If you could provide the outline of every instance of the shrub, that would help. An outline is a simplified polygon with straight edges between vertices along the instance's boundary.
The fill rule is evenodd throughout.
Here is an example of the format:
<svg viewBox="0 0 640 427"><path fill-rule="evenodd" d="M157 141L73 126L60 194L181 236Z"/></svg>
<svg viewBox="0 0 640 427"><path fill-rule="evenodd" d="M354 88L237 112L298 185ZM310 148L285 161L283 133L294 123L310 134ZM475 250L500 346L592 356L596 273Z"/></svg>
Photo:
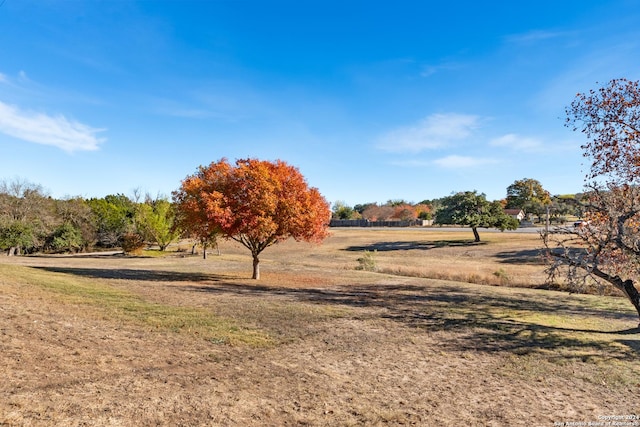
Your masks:
<svg viewBox="0 0 640 427"><path fill-rule="evenodd" d="M502 268L501 268L493 273L493 275L499 279L501 285L505 285L509 283L509 277L506 271Z"/></svg>
<svg viewBox="0 0 640 427"><path fill-rule="evenodd" d="M81 231L70 223L66 222L53 231L53 232L48 238L48 245L54 252L77 252L81 250L84 244Z"/></svg>
<svg viewBox="0 0 640 427"><path fill-rule="evenodd" d="M122 247L123 251L127 254L133 254L140 255L145 245L144 238L138 233L131 232L125 233L122 237Z"/></svg>
<svg viewBox="0 0 640 427"><path fill-rule="evenodd" d="M370 271L377 271L377 266L375 258L377 251L375 250L372 252L365 250L362 257L358 258L359 266L355 269L359 270Z"/></svg>

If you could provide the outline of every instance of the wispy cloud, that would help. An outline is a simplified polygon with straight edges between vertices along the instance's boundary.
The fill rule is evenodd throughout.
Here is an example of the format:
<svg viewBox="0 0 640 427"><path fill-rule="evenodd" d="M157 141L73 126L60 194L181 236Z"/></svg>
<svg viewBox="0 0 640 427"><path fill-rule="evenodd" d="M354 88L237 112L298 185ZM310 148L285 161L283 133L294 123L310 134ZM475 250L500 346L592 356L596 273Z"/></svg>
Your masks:
<svg viewBox="0 0 640 427"><path fill-rule="evenodd" d="M454 70L462 67L461 65L456 63L450 62L439 63L441 64L429 65L424 65L420 73L420 76L425 78L444 70Z"/></svg>
<svg viewBox="0 0 640 427"><path fill-rule="evenodd" d="M96 129L73 120L68 119L61 115L55 116L21 110L17 107L0 102L0 132L25 141L41 144L54 146L68 152L97 150L99 145L105 140L95 135L105 129Z"/></svg>
<svg viewBox="0 0 640 427"><path fill-rule="evenodd" d="M16 86L22 83L32 83L25 71L20 70L16 77L11 77L3 73L0 73L0 83L7 84L11 86Z"/></svg>
<svg viewBox="0 0 640 427"><path fill-rule="evenodd" d="M423 167L432 166L434 161L428 160L410 159L412 160L396 161L392 161L391 164L396 166L403 167L412 167L419 168Z"/></svg>
<svg viewBox="0 0 640 427"><path fill-rule="evenodd" d="M213 81L192 85L184 84L191 88L182 92L186 94L181 98L151 98L152 110L157 114L165 115L182 118L199 119L211 119L229 122L238 122L254 116L264 114L268 107L263 94L252 87L233 81Z"/></svg>
<svg viewBox="0 0 640 427"><path fill-rule="evenodd" d="M473 131L479 126L480 116L452 113L447 114L434 114L429 116L413 126L401 127L388 132L379 138L377 146L381 150L396 152L410 152L415 153L430 149L440 148L449 146L457 141L462 140L472 135Z"/></svg>
<svg viewBox="0 0 640 427"><path fill-rule="evenodd" d="M473 157L469 156L450 155L433 161L433 163L443 168L453 169L468 168L477 166L481 165L497 163L495 159Z"/></svg>
<svg viewBox="0 0 640 427"><path fill-rule="evenodd" d="M549 30L533 30L525 33L513 34L506 37L506 41L513 43L522 44L531 44L551 39L562 37L569 35L574 34L573 32L553 31Z"/></svg>
<svg viewBox="0 0 640 427"><path fill-rule="evenodd" d="M490 141L489 145L496 147L505 147L510 148L515 150L526 151L536 151L543 148L543 142L537 138L527 137L521 136L517 134L512 133L501 136Z"/></svg>
<svg viewBox="0 0 640 427"><path fill-rule="evenodd" d="M156 104L155 109L156 113L163 115L166 115L174 117L196 119L204 119L217 118L220 117L210 111L203 109L180 106L174 103L170 105L172 103L166 102L165 105L157 106Z"/></svg>

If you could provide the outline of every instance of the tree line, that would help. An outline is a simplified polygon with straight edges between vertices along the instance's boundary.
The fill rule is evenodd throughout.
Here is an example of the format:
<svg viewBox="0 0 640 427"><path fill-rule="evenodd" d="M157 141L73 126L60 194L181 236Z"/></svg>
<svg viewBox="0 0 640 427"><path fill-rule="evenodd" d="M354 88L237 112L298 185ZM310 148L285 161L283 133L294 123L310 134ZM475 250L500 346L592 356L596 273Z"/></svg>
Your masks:
<svg viewBox="0 0 640 427"><path fill-rule="evenodd" d="M155 245L162 251L179 238L190 238L196 244L202 245L205 259L208 246L216 245L219 237L235 240L250 250L253 260L253 279L259 279L259 256L263 250L288 238L318 242L326 237L330 214L329 205L316 188L309 187L298 169L279 160L273 162L254 159L239 159L232 165L224 158L205 167L201 165L195 174L187 176L172 196L142 197L140 190L135 190L133 198L120 194L88 199L77 197L58 200L49 196L40 185L19 179L0 182L0 249L11 255L29 254L39 252L59 253L120 248L129 253L135 253L147 246Z"/></svg>
<svg viewBox="0 0 640 427"><path fill-rule="evenodd" d="M205 246L215 244L219 232L185 234L188 225L177 220L176 201L164 196L142 195L140 190L134 190L133 195L111 194L101 198L74 197L59 199L51 198L41 185L19 179L0 181L0 249L11 255L26 254L39 252L58 253L123 248L127 251L135 251L145 246L156 246L162 251L181 237L195 236L198 244ZM581 195L550 196L546 199L540 195L548 194L537 180L523 178L507 188L507 198L489 203L483 194L469 191L413 204L401 199L390 200L383 204L373 203L358 204L352 207L340 201L333 204L331 216L337 219L365 219L373 221L424 219L443 224L459 224L473 228L484 227L512 228L518 225L500 213L505 209L517 208L541 218L549 205L552 221L562 221L569 215L582 216Z"/></svg>
<svg viewBox="0 0 640 427"><path fill-rule="evenodd" d="M55 199L49 196L42 186L20 179L0 182L0 249L6 251L8 255L16 255L40 252L58 253L69 252L83 252L96 249L122 248L129 251L133 251L142 247L146 244L157 245L163 250L179 237L181 231L175 227L175 211L169 199L161 196L154 198L147 194L143 199L136 189L132 198L122 194L108 195L102 198L91 198L73 197L62 199Z"/></svg>
<svg viewBox="0 0 640 427"><path fill-rule="evenodd" d="M476 241L480 240L477 229L493 227L503 230L517 228L520 222L506 210L522 210L524 217L532 221L541 222L548 219L551 223L562 224L566 223L569 217L582 217L584 211L583 194L558 195L552 196L539 181L531 178L523 178L508 186L506 190L506 197L500 200L488 201L485 194L475 191L466 191L458 192L446 197L422 201L414 205L404 200L390 200L383 204L372 203L358 204L352 207L342 201L335 202L332 208L332 219L363 219L371 221L407 221L419 219L426 220L433 220L435 224L451 224L471 227Z"/></svg>

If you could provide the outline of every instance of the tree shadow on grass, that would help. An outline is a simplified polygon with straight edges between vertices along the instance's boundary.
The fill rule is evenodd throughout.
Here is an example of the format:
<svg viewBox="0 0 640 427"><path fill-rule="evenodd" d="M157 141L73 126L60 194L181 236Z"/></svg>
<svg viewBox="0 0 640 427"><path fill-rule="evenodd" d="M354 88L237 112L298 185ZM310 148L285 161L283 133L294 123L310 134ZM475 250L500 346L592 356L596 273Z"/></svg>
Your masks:
<svg viewBox="0 0 640 427"><path fill-rule="evenodd" d="M195 272L186 272L138 269L116 269L63 267L37 266L33 268L58 273L70 274L78 276L102 279L114 279L144 281L169 282L213 282L232 279L228 276Z"/></svg>
<svg viewBox="0 0 640 427"><path fill-rule="evenodd" d="M484 245L487 243L485 242L476 242L473 240L437 240L435 241L404 241L382 242L378 242L367 245L354 246L350 246L344 249L347 251L377 251L382 252L387 251L410 250L428 250L445 247L464 247Z"/></svg>
<svg viewBox="0 0 640 427"><path fill-rule="evenodd" d="M526 250L521 250L505 251L497 253L495 257L499 259L501 263L511 264L540 265L546 265L545 261L543 257L544 253L544 249L530 249Z"/></svg>
<svg viewBox="0 0 640 427"><path fill-rule="evenodd" d="M518 315L524 319L542 315L553 315L593 317L627 321L633 325L638 320L633 314L621 313L580 306L580 302L562 294L533 296L520 293L509 295L486 294L482 292L462 291L455 287L438 287L403 285L375 285L322 289L283 288L262 285L232 284L222 282L206 286L187 287L186 290L215 294L263 295L280 296L298 301L318 304L379 309L378 316L427 332L451 332L451 337L442 343L444 349L460 351L507 352L519 355L544 352L569 359L591 357L625 360L636 360L640 353L640 331L635 328L619 330L604 330L552 326L525 320L518 320ZM617 339L618 334L626 339Z"/></svg>
<svg viewBox="0 0 640 427"><path fill-rule="evenodd" d="M629 326L637 324L637 318L632 312L622 313L588 306L571 295L560 293L534 293L515 289L509 294L491 292L490 288L460 288L455 286L404 284L397 285L376 284L322 288L282 287L257 283L237 283L237 277L212 274L141 269L116 269L49 267L32 267L48 271L93 278L165 282L188 282L179 289L189 292L200 292L212 295L233 295L262 298L274 297L297 302L368 309L373 309L373 315L430 333L441 332L450 333L450 337L443 341L443 349L460 351L505 352L520 354L548 352L555 353L557 357L574 358L596 357L623 360L636 360L640 354L640 331L635 328L619 330L603 330L546 325L532 320L539 316L548 316L547 321L555 315L589 317L628 322Z"/></svg>

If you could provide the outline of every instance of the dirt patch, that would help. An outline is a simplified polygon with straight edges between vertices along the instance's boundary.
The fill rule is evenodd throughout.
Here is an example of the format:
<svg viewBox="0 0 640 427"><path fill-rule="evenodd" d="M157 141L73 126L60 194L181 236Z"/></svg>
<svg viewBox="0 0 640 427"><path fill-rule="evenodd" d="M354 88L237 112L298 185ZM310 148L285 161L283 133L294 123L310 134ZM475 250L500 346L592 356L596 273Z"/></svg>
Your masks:
<svg viewBox="0 0 640 427"><path fill-rule="evenodd" d="M599 416L635 414L640 381L640 334L631 328L637 321L621 299L571 295L554 292L469 285L451 282L384 275L345 268L355 254L334 247L302 256L299 245L283 246L264 257L263 281L250 281L250 260L239 247L225 245L222 257L198 258L5 258L0 265L23 265L35 274L72 278L133 293L146 301L178 307L195 307L270 335L274 342L268 346L226 345L183 330L169 330L135 322L109 312L109 307L71 301L51 289L22 280L0 280L0 425L168 425L257 425L453 425L504 426L552 425L556 422L596 422Z"/></svg>

